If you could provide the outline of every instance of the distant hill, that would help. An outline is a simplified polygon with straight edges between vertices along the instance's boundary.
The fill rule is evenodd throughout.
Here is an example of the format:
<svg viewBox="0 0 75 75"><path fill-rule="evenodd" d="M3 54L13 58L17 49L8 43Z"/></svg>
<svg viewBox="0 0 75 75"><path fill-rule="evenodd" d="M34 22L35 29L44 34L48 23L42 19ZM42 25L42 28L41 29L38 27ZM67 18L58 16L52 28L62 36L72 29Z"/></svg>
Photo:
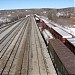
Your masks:
<svg viewBox="0 0 75 75"><path fill-rule="evenodd" d="M56 9L54 8L42 8L38 9L40 8L36 9L37 8L33 9L19 9L7 10L0 10L0 15L3 14L3 15L6 14L13 14L13 12L17 14L19 13L23 13L27 14L26 12L30 12L28 14L35 13L41 14L39 13L42 12L47 11L47 12L51 10L54 10L58 12L58 11L62 11L66 12L64 11L74 12L75 8L75 7L69 7L67 8Z"/></svg>
<svg viewBox="0 0 75 75"><path fill-rule="evenodd" d="M74 13L75 9L75 7L69 7L67 8L56 9L54 8L41 8L35 9L37 8L33 9L20 9L6 10L0 10L0 18L3 17L4 18L8 18L12 20L17 20L19 18L24 17L29 14L37 14L43 16L48 17L48 13L50 12L54 12L55 14L59 12L63 12L61 11L65 12Z"/></svg>

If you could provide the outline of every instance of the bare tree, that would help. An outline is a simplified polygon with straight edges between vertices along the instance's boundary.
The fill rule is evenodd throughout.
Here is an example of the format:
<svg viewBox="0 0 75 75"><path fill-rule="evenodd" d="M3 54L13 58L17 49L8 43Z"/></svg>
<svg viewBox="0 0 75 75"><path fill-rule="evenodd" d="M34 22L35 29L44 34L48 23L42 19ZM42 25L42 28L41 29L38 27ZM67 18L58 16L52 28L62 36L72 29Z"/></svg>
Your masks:
<svg viewBox="0 0 75 75"><path fill-rule="evenodd" d="M49 19L55 22L57 21L56 11L54 10L50 10L48 13L48 19Z"/></svg>

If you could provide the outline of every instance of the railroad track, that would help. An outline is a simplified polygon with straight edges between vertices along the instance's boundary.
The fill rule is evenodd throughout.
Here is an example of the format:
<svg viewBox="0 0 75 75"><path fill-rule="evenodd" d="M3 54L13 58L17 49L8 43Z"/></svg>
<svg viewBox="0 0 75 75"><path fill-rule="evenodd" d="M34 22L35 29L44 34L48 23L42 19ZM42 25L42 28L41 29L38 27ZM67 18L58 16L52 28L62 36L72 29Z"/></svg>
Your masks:
<svg viewBox="0 0 75 75"><path fill-rule="evenodd" d="M4 32L0 33L1 34L0 41L0 45L2 40L3 43L3 41L6 36L6 35L10 35L22 22L24 20L17 22L17 23L9 28L6 29L6 31L2 31Z"/></svg>
<svg viewBox="0 0 75 75"><path fill-rule="evenodd" d="M0 26L0 33L4 32L4 31L16 23L17 21L7 24L5 24Z"/></svg>
<svg viewBox="0 0 75 75"><path fill-rule="evenodd" d="M37 26L35 22L34 23L34 19L33 16L30 16L28 17L24 20L23 20L21 24L20 23L16 29L15 27L15 30L11 33L10 33L8 37L9 37L8 39L6 38L3 42L2 40L1 46L2 44L1 48L0 57L0 75L37 75L35 74L42 75L51 75L49 74L57 75L54 68L49 55L48 54L47 49L41 35Z"/></svg>
<svg viewBox="0 0 75 75"><path fill-rule="evenodd" d="M6 60L3 63L5 65L1 66L1 68L0 68L0 73L1 73L1 75L3 74L4 75L4 74L7 74L8 75L9 74L10 75L9 72L10 71L12 64L14 60L18 50L18 48L22 39L23 35L27 26L27 22L29 22L27 21L27 22L23 23L24 25L22 25L22 28L20 30L19 33L15 34L15 36L12 37L11 43L9 43L9 45L7 45L8 47L3 49L5 49L5 51L3 50L3 53L1 52L2 53L2 57L0 53L1 58L0 58L2 61L4 59ZM7 57L7 55L9 56ZM6 72L7 69L7 72ZM9 46L11 46L9 47ZM9 51L9 50L11 50ZM10 66L9 65L10 64ZM20 28L20 27L19 27ZM18 29L19 30L19 29ZM10 41L9 41L10 42Z"/></svg>
<svg viewBox="0 0 75 75"><path fill-rule="evenodd" d="M24 27L24 22L26 25L27 21L24 20L24 21L22 21L23 23L18 24L18 27L14 31L12 30L12 33L9 32L11 34L7 35L2 39L2 42L0 41L1 44L1 47L0 47L0 59L3 55L9 46L12 42L14 40L15 36L18 34L19 31L20 31L20 29L22 29ZM7 38L6 37L7 37ZM5 39L6 38L6 39ZM1 52L2 51L2 52Z"/></svg>
<svg viewBox="0 0 75 75"><path fill-rule="evenodd" d="M11 43L11 39L14 38L19 31L22 27L24 22L26 21L24 20L21 22L17 24L19 25L16 26L9 32L5 35L0 34L3 36L0 40L0 45L1 45L0 49L0 53L2 50L10 40ZM5 33L6 33L6 32L5 31ZM4 33L3 32L3 34L4 34Z"/></svg>
<svg viewBox="0 0 75 75"><path fill-rule="evenodd" d="M0 29L11 26L12 25L19 21L20 20L16 20L16 21L6 24L0 25Z"/></svg>
<svg viewBox="0 0 75 75"><path fill-rule="evenodd" d="M25 18L22 19L17 21L7 24L0 26L0 34L12 26L18 22L23 20Z"/></svg>

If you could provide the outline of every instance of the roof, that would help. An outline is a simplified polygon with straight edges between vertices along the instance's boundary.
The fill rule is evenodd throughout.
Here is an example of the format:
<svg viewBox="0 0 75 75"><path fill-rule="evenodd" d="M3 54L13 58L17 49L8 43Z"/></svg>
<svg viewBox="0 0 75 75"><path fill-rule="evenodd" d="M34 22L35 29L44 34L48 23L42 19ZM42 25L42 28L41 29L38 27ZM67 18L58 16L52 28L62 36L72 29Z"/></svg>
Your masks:
<svg viewBox="0 0 75 75"><path fill-rule="evenodd" d="M54 27L55 27L55 26L49 23L47 23L47 26L51 28Z"/></svg>
<svg viewBox="0 0 75 75"><path fill-rule="evenodd" d="M40 19L42 20L46 23L50 23L48 21L42 18Z"/></svg>
<svg viewBox="0 0 75 75"><path fill-rule="evenodd" d="M35 17L36 20L39 20L39 18Z"/></svg>
<svg viewBox="0 0 75 75"><path fill-rule="evenodd" d="M75 59L75 55L63 44L60 40L56 39L50 39L50 42L49 42L52 46L53 48L60 60L63 64L64 66L67 70L69 74L75 74L75 65L74 61Z"/></svg>
<svg viewBox="0 0 75 75"><path fill-rule="evenodd" d="M71 35L63 30L57 27L52 27L52 29L53 29L58 33L64 38L72 38L72 35Z"/></svg>
<svg viewBox="0 0 75 75"><path fill-rule="evenodd" d="M44 30L50 39L54 38L53 37L53 36L48 30L44 29Z"/></svg>
<svg viewBox="0 0 75 75"><path fill-rule="evenodd" d="M47 26L51 28L51 27L55 27L55 25L53 25L48 21L42 18L40 19L43 20L45 22Z"/></svg>
<svg viewBox="0 0 75 75"><path fill-rule="evenodd" d="M70 43L74 45L75 48L75 38L69 38L71 39L67 39Z"/></svg>

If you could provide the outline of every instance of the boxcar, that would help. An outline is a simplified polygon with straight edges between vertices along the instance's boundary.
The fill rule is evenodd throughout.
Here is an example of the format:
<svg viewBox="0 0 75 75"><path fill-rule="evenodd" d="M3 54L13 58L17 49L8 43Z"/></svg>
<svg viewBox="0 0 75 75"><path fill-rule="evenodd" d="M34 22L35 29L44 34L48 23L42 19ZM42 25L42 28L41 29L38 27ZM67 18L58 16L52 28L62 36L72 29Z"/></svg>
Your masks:
<svg viewBox="0 0 75 75"><path fill-rule="evenodd" d="M75 38L69 38L71 39L66 39L66 41L65 45L75 54Z"/></svg>
<svg viewBox="0 0 75 75"><path fill-rule="evenodd" d="M46 44L47 45L48 45L49 39L54 39L54 38L50 32L46 29L45 29L41 32L43 37L43 38Z"/></svg>
<svg viewBox="0 0 75 75"><path fill-rule="evenodd" d="M36 23L40 23L40 19L37 17L35 17Z"/></svg>
<svg viewBox="0 0 75 75"><path fill-rule="evenodd" d="M45 22L46 26L46 27L50 29L52 27L57 27L45 19L41 18L41 20Z"/></svg>
<svg viewBox="0 0 75 75"><path fill-rule="evenodd" d="M75 75L75 55L63 44L60 40L56 39L50 39L49 42L48 47L49 53L51 57L53 63L55 67L58 74L59 75Z"/></svg>
<svg viewBox="0 0 75 75"><path fill-rule="evenodd" d="M53 35L55 38L60 40L64 43L65 43L67 38L72 38L72 35L71 35L63 30L57 27L52 27L50 31Z"/></svg>

